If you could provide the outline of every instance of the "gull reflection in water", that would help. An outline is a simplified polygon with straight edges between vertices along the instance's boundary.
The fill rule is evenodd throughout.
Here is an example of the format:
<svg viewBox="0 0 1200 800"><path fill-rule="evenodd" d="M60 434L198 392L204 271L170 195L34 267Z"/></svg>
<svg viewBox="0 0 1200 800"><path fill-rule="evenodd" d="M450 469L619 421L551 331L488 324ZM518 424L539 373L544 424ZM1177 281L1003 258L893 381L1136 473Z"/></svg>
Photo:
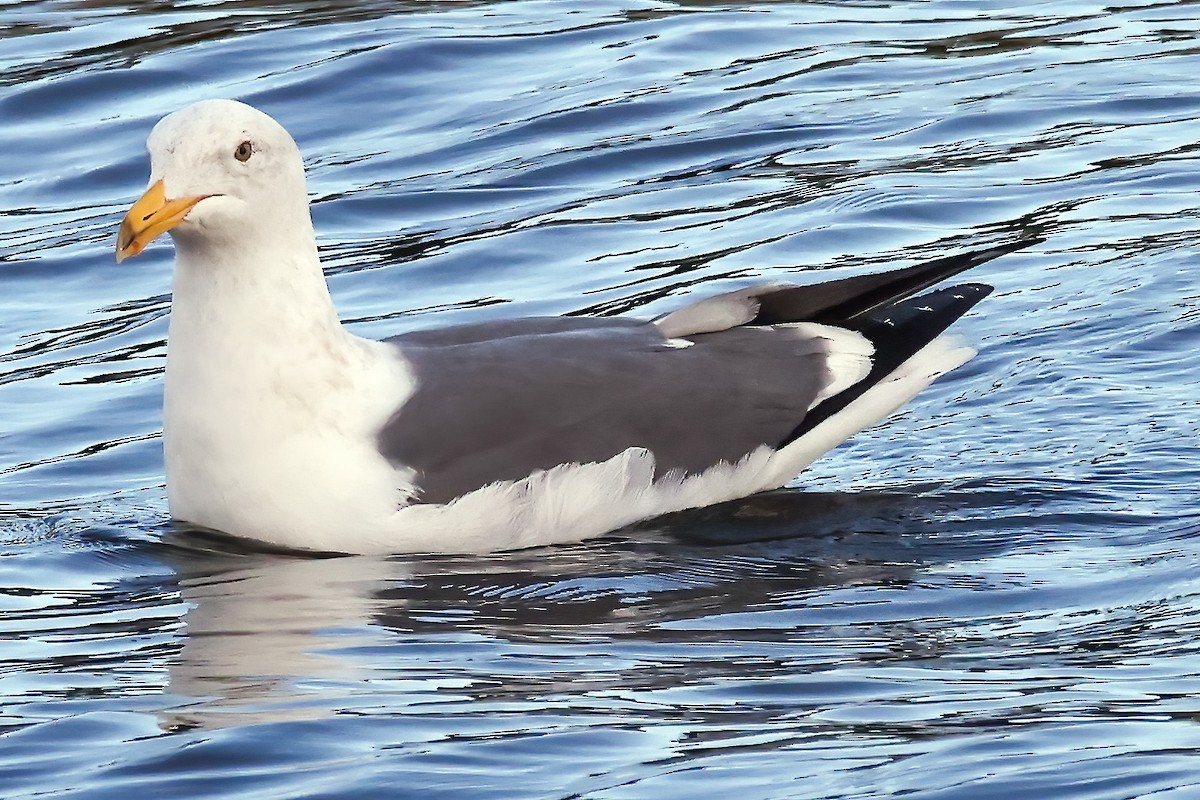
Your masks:
<svg viewBox="0 0 1200 800"><path fill-rule="evenodd" d="M463 702L501 696L523 702L542 696L548 685L571 685L586 671L592 690L624 690L641 680L653 688L698 680L708 671L741 670L736 659L672 659L638 675L589 663L592 656L614 657L628 645L641 654L647 642L682 648L691 640L718 641L742 650L750 643L795 645L809 621L803 614L813 593L860 586L868 599L873 588L905 586L924 566L1009 548L1020 535L1003 523L986 536L970 518L1027 504L1029 488L972 485L847 493L780 492L661 519L614 537L567 546L486 555L313 558L275 553L198 552L193 539L173 551L182 599L191 606L185 615L186 639L169 671L169 691L178 699L163 725L170 729L207 728L322 717L413 703ZM858 629L898 649L937 648L938 632L889 620L874 629L866 611ZM530 674L521 648L533 643L537 653L555 652L562 659L554 674Z"/></svg>
<svg viewBox="0 0 1200 800"><path fill-rule="evenodd" d="M165 728L214 728L261 722L316 718L330 715L367 670L353 650L374 644L382 634L369 624L377 606L376 591L386 579L398 577L399 565L376 557L302 558L256 555L228 559L223 567L205 558L206 569L192 559L180 568L181 598L192 606L184 616L186 638L175 662L170 666L168 691L181 701L163 722Z"/></svg>

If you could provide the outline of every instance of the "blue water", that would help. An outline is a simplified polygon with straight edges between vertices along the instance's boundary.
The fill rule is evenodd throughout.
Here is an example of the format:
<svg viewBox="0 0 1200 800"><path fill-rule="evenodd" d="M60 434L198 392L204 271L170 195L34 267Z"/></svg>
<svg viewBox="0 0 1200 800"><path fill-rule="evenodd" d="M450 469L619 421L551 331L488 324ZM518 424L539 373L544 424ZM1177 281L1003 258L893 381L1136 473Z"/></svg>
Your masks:
<svg viewBox="0 0 1200 800"><path fill-rule="evenodd" d="M1200 14L1192 3L791 2L516 2L114 4L0 3L0 797L159 798L786 798L1200 798L1200 392L1200 87ZM162 373L170 287L168 242L117 268L112 262L116 223L146 183L145 135L161 114L213 95L257 104L289 128L306 154L320 244L341 315L365 336L521 313L658 313L687 297L751 282L852 274L1040 232L1047 241L973 272L998 291L955 327L981 351L887 425L862 434L816 465L788 491L571 546L481 557L289 558L172 526L167 517L160 446Z"/></svg>

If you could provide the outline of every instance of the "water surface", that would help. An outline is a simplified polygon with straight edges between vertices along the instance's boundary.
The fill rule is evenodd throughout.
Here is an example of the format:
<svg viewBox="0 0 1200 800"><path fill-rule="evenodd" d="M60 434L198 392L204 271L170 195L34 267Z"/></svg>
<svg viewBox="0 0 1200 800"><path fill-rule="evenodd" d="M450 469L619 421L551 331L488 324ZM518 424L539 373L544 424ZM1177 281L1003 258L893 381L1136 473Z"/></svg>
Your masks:
<svg viewBox="0 0 1200 800"><path fill-rule="evenodd" d="M1200 26L1193 3L920 3L517 2L208 4L26 3L0 5L0 722L0 797L148 797L697 798L736 792L740 798L1187 798L1200 796L1200 512L1197 507L1200 190ZM145 136L159 116L201 98L242 98L280 119L305 151L318 235L336 304L358 334L375 335L517 314L656 314L689 297L762 280L805 280L877 269L1035 233L1047 241L974 271L998 291L956 326L981 352L893 420L839 448L783 493L666 520L579 545L480 557L294 558L196 534L168 521L162 477L160 401L172 255L166 242L118 268L112 264L115 225L146 182Z"/></svg>

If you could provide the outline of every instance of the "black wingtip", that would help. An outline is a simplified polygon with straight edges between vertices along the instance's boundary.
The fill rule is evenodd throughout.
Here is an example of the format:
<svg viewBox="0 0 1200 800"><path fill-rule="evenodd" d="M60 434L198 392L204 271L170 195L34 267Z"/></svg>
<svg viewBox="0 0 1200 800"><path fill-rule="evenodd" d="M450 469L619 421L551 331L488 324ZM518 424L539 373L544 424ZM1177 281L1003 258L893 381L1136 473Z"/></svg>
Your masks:
<svg viewBox="0 0 1200 800"><path fill-rule="evenodd" d="M988 248L970 252L956 256L952 256L932 262L927 262L927 266L935 264L940 261L951 262L957 259L964 259L968 262L960 271L971 268L1004 255L1046 242L1045 236L1030 236Z"/></svg>
<svg viewBox="0 0 1200 800"><path fill-rule="evenodd" d="M940 258L908 268L884 274L892 279L883 283L875 289L850 299L839 306L829 309L825 318L817 321L833 322L857 319L883 307L910 297L941 282L987 262L1032 245L1043 239L1022 239L987 248Z"/></svg>
<svg viewBox="0 0 1200 800"><path fill-rule="evenodd" d="M1044 241L1043 237L1022 238L990 247L940 258L898 270L831 281L807 286L790 287L759 296L760 309L753 324L770 325L804 320L841 325L914 295L956 275L999 257Z"/></svg>
<svg viewBox="0 0 1200 800"><path fill-rule="evenodd" d="M808 413L801 424L783 443L789 443L811 430L818 424L839 412L943 333L952 324L993 291L993 286L980 283L954 285L898 301L844 323L844 327L859 331L875 346L871 371L862 381L823 402Z"/></svg>

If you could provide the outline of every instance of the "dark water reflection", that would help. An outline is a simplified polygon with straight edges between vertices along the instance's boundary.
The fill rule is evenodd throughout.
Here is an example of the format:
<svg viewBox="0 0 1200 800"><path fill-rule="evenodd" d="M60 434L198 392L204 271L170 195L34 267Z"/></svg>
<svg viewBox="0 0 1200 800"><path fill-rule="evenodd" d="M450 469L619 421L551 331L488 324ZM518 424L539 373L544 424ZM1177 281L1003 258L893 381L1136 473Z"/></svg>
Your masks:
<svg viewBox="0 0 1200 800"><path fill-rule="evenodd" d="M847 659L874 665L952 656L964 659L962 622L928 592L938 587L929 570L1010 552L1019 530L1000 536L937 525L951 507L980 509L977 491L925 497L895 492L814 495L786 492L663 520L627 538L501 556L409 558L290 558L267 554L197 553L194 533L177 534L185 549L163 553L176 567L188 636L168 670L168 692L193 700L168 716L173 726L213 726L336 714L371 674L401 668L406 680L428 681L433 703L446 691L478 703L507 699L533 703L548 690L573 697L613 692L636 695L749 677L756 681L847 667ZM954 610L978 618L979 612L1030 612L1028 598L1016 602L1003 584L982 587L946 582L943 587L988 592L971 604L959 597ZM1040 614L1057 607L1057 603L1040 598L1031 603ZM659 653L652 663L641 665L642 649ZM401 649L400 666L380 656ZM481 657L462 661L461 647ZM547 659L546 669L523 662ZM297 688L298 679L320 688ZM663 647L677 652L664 660Z"/></svg>
<svg viewBox="0 0 1200 800"><path fill-rule="evenodd" d="M1192 4L790 3L519 3L9 4L0 11L0 544L0 796L179 797L698 797L1185 798L1197 795L1200 520L1197 282L1200 33ZM235 96L259 105L289 126L305 151L321 247L340 312L364 335L526 313L658 313L685 296L767 279L841 275L1036 233L1046 243L980 269L998 291L959 327L981 353L888 425L855 438L784 492L673 517L578 546L486 557L300 558L169 525L163 496L159 406L169 297L169 246L155 247L134 265L111 266L114 225L145 182L144 136L162 113L206 96Z"/></svg>

